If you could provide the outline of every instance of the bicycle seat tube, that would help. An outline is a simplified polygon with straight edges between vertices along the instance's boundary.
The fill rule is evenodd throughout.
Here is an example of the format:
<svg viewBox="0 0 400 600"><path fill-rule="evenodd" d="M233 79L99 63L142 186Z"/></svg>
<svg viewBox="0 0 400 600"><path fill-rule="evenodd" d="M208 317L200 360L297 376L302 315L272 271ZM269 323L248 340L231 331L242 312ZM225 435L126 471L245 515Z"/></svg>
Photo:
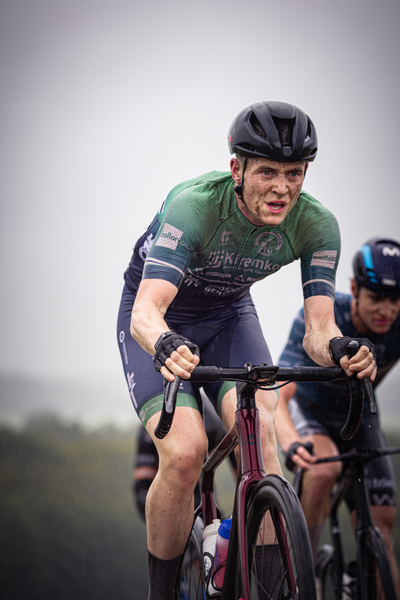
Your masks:
<svg viewBox="0 0 400 600"><path fill-rule="evenodd" d="M361 460L351 464L350 471L355 498L357 521L356 531L372 526L374 526L372 519L370 508L370 500L366 482L365 479L365 473L363 464L362 464Z"/></svg>

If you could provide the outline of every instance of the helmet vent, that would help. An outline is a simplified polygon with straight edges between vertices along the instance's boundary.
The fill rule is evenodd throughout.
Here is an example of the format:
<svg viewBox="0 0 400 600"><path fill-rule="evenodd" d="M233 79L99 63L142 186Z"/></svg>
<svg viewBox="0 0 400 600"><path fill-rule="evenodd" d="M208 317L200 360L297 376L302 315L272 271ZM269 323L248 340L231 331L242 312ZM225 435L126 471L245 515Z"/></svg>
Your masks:
<svg viewBox="0 0 400 600"><path fill-rule="evenodd" d="M260 122L254 113L252 113L249 120L252 127L256 134L264 138L264 139L268 139L266 134Z"/></svg>
<svg viewBox="0 0 400 600"><path fill-rule="evenodd" d="M294 119L282 119L275 117L273 117L274 122L278 132L281 141L282 147L287 146L292 146L292 135L293 131Z"/></svg>
<svg viewBox="0 0 400 600"><path fill-rule="evenodd" d="M306 142L310 139L311 135L311 124L309 119L307 119L307 131L306 136L304 141Z"/></svg>

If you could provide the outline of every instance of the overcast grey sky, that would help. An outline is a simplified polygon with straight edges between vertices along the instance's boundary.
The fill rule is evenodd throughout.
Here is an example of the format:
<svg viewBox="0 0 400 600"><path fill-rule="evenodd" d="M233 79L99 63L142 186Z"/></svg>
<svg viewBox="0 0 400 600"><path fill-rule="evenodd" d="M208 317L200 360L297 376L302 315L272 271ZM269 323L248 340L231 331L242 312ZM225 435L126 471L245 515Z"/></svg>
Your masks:
<svg viewBox="0 0 400 600"><path fill-rule="evenodd" d="M261 100L280 100L296 104L311 116L319 134L319 155L309 169L304 188L334 212L341 226L343 251L337 281L338 290L348 291L352 253L369 237L382 234L399 238L398 140L400 136L399 57L399 0L275 1L180 1L139 3L125 0L0 0L0 66L1 98L0 151L1 221L1 276L2 290L0 372L54 378L82 379L124 381L114 331L123 275L136 241L171 188L180 181L214 169L227 169L230 160L225 134L234 116L247 104ZM276 362L291 322L302 302L298 262L254 287L254 295L267 339Z"/></svg>

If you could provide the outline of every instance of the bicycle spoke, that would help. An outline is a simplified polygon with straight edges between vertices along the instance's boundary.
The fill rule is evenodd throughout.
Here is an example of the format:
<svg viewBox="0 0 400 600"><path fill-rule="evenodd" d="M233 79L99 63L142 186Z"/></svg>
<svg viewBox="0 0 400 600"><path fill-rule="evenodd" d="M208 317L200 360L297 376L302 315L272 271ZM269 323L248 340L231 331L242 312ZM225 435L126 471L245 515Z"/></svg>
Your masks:
<svg viewBox="0 0 400 600"><path fill-rule="evenodd" d="M254 512L250 511L248 534L248 545L250 592L250 600L308 600L315 597L315 585L313 568L311 559L304 545L305 524L299 528L299 520L303 518L300 507L294 500L289 509L286 503L286 487L280 488L278 479L275 493L267 485L256 497L254 504ZM298 510L299 516L298 522L295 516Z"/></svg>
<svg viewBox="0 0 400 600"><path fill-rule="evenodd" d="M203 576L202 571L202 552L201 539L202 526L199 519L197 519L190 536L188 544L184 555L178 580L177 595L177 600L206 600Z"/></svg>

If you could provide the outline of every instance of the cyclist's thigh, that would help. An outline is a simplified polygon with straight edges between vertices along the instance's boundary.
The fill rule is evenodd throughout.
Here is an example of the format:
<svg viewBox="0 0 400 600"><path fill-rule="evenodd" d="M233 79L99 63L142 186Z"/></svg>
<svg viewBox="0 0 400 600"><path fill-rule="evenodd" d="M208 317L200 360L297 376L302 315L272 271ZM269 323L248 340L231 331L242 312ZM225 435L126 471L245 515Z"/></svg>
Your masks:
<svg viewBox="0 0 400 600"><path fill-rule="evenodd" d="M328 428L324 413L322 411L318 410L314 403L296 394L289 402L289 411L294 425L301 438L308 438L312 436L318 436L330 439L332 437Z"/></svg>
<svg viewBox="0 0 400 600"><path fill-rule="evenodd" d="M321 458L338 454L338 448L331 436L323 417L312 402L308 402L300 397L293 397L289 404L289 409L294 425L302 440L312 443L315 456ZM304 473L304 481L311 481L326 477L334 481L340 473L342 468L341 463L327 463L314 466L311 470Z"/></svg>
<svg viewBox="0 0 400 600"><path fill-rule="evenodd" d="M201 357L203 364L222 366L243 367L246 363L257 364L265 363L272 364L272 359L266 342L264 338L254 305L250 298L236 303L229 309L225 309L208 328L206 323L196 334L203 337L204 341L201 347ZM222 400L228 391L236 387L234 382L217 382L203 386L220 415Z"/></svg>
<svg viewBox="0 0 400 600"><path fill-rule="evenodd" d="M136 294L126 285L122 296L118 320L117 330L119 347L123 366L131 400L134 407L144 426L150 417L161 410L163 394L163 378L161 374L155 371L153 364L152 357L146 352L141 347L132 337L130 333L130 322L132 308ZM191 407L197 409L197 404L195 400L192 386L189 381L182 381L179 392L177 404Z"/></svg>

